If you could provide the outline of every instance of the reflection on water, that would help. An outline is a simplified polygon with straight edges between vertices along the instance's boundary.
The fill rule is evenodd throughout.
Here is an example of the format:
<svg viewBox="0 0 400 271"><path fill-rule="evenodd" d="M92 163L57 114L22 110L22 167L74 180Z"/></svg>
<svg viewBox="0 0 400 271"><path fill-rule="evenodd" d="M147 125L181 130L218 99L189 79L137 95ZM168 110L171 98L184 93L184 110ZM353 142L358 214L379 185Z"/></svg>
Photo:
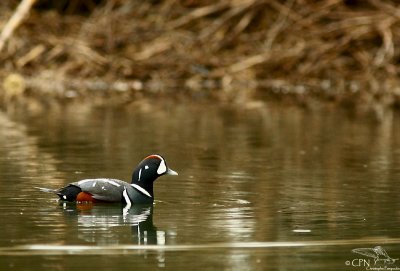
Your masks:
<svg viewBox="0 0 400 271"><path fill-rule="evenodd" d="M131 268L145 269L164 268L175 270L192 268L203 269L267 270L272 269L342 270L346 268L345 262L355 256L350 252L355 248L383 246L392 258L400 257L399 237L400 207L398 202L400 171L400 122L395 114L378 123L373 121L354 119L342 112L310 112L295 108L281 109L267 106L261 110L240 112L206 106L164 104L156 108L148 106L129 106L123 109L90 109L78 107L65 108L63 112L37 118L21 117L18 122L0 114L0 220L2 224L0 235L0 266L23 269L36 263L38 270L72 269L96 266L105 270ZM80 179L96 177L111 177L128 181L136 164L148 153L162 153L172 167L181 173L177 178L164 178L157 180L154 187L156 202L154 206L135 206L126 213L123 205L83 205L58 202L56 198L39 192L34 187L58 187Z"/></svg>
<svg viewBox="0 0 400 271"><path fill-rule="evenodd" d="M119 244L119 231L112 228L117 227L125 229L130 229L130 231L126 231L126 235L131 234L131 238L132 244L145 245L164 245L166 241L166 233L162 231L157 231L157 227L153 223L153 205L140 205L132 206L126 213L122 204L106 204L96 203L98 204L60 202L60 207L66 219L71 218L76 221L76 227L78 231L78 238L88 243L95 243L101 245L114 245Z"/></svg>
<svg viewBox="0 0 400 271"><path fill-rule="evenodd" d="M44 179L49 179L49 182L53 184L57 184L62 174L57 169L58 160L53 157L51 153L41 150L38 145L38 137L27 134L27 129L25 125L11 121L7 116L0 112L0 171L4 174L0 175L1 180L9 179L13 179L16 174L23 174L22 178L24 178L28 183L31 178ZM7 183L3 181L0 184L0 189ZM39 166L38 161L42 161Z"/></svg>

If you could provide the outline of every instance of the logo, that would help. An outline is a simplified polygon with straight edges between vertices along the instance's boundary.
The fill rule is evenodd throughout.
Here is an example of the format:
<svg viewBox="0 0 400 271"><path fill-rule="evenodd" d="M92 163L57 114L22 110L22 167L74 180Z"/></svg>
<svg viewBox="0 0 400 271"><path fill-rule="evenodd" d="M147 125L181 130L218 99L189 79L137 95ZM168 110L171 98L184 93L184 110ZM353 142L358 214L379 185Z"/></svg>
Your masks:
<svg viewBox="0 0 400 271"><path fill-rule="evenodd" d="M365 257L359 258L355 258L351 260L348 260L344 263L348 266L356 267L361 268L365 268L365 270L379 270L377 271L386 270L400 270L400 268L394 265L398 258L394 258L390 257L384 248L380 246L377 246L372 248L358 248L352 249L353 253L364 256Z"/></svg>
<svg viewBox="0 0 400 271"><path fill-rule="evenodd" d="M373 248L357 248L352 250L352 252L365 256L369 257L374 259L374 262L375 266L378 262L382 262L384 264L393 264L399 259L397 258L395 259L390 257L385 250L381 246L377 246Z"/></svg>

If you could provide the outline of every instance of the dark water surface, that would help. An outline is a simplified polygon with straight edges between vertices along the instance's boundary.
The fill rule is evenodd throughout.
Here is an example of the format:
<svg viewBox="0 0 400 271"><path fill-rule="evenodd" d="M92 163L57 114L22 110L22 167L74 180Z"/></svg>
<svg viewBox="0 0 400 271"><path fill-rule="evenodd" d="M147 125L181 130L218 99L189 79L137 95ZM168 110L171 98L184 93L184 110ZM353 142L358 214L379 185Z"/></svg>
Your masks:
<svg viewBox="0 0 400 271"><path fill-rule="evenodd" d="M81 268L105 270L191 270L373 270L378 267L400 269L400 260L389 261L400 257L400 120L398 114L389 115L380 123L366 119L354 118L338 111L310 112L297 108L278 109L270 106L255 111L240 111L220 109L215 106L166 105L158 106L133 106L123 109L89 109L82 107L71 107L44 116L28 117L12 120L0 112L0 270L71 270ZM54 196L36 191L35 186L56 188L81 178L112 177L129 181L133 169L142 158L151 153L162 153L171 168L179 172L179 176L162 176L155 184L155 206L135 206L124 216L122 205L80 205L59 203ZM375 265L372 250L370 257L352 252L354 248L373 248L380 245L388 254L380 254Z"/></svg>

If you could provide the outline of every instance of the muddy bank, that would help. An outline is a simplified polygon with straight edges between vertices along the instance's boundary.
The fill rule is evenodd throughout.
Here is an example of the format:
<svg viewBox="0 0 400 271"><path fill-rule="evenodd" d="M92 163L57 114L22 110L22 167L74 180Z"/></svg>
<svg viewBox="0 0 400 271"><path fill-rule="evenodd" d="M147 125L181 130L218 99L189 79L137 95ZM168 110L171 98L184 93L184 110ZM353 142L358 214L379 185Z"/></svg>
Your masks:
<svg viewBox="0 0 400 271"><path fill-rule="evenodd" d="M253 106L255 101L289 101L309 106L319 102L378 111L400 106L399 60L400 8L395 1L313 1L293 0L284 2L255 0L241 1L131 1L109 1L61 1L55 4L50 1L37 1L5 43L0 53L1 104L6 108L17 102L42 104L46 105L79 99L89 103L103 104L112 103L130 103L147 96L184 96L190 99L210 99L237 105ZM0 24L3 29L17 9L18 1L1 2Z"/></svg>

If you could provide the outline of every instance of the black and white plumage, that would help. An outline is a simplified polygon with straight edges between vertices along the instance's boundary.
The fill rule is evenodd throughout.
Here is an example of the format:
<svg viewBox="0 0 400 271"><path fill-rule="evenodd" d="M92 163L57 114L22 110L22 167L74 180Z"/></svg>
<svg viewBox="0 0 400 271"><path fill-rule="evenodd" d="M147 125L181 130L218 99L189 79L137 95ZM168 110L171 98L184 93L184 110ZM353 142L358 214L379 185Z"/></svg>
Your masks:
<svg viewBox="0 0 400 271"><path fill-rule="evenodd" d="M168 167L165 160L161 155L154 154L148 156L141 161L133 172L131 184L117 179L102 178L90 179L86 179L71 183L64 187L58 189L38 188L44 192L48 192L57 194L61 200L70 201L106 202L123 202L130 206L132 204L138 204L151 203L154 201L153 182L159 177L163 175L177 175L179 174Z"/></svg>

